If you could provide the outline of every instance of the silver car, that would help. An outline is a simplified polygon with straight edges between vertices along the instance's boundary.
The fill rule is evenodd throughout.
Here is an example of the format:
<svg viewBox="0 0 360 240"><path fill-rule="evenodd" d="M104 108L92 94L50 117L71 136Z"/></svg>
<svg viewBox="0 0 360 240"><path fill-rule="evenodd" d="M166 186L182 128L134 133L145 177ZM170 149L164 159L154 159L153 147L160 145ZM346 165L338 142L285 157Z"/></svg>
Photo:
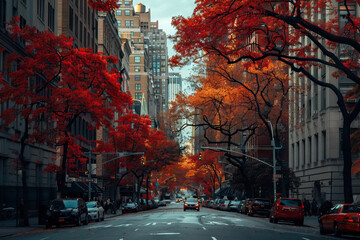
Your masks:
<svg viewBox="0 0 360 240"><path fill-rule="evenodd" d="M86 203L88 210L88 219L90 220L94 220L98 222L104 220L104 210L102 206L96 201L91 201Z"/></svg>

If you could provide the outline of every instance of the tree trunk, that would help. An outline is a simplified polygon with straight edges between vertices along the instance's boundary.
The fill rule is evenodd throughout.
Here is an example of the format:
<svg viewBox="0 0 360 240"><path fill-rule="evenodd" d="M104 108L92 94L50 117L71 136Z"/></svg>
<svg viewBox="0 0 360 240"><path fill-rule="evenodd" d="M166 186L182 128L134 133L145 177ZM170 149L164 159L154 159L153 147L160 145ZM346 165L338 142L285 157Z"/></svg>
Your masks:
<svg viewBox="0 0 360 240"><path fill-rule="evenodd" d="M344 193L344 197L345 203L353 203L352 181L351 169L352 163L351 145L351 141L350 134L351 136L350 127L351 123L348 118L349 117L342 116L344 117L343 126L343 134L342 138L343 138L342 148L344 165L343 170L343 175Z"/></svg>
<svg viewBox="0 0 360 240"><path fill-rule="evenodd" d="M21 163L22 177L22 183L23 199L22 203L23 211L24 222L24 226L29 226L28 206L29 202L28 195L27 174L27 162L24 155L25 153L25 148L27 144L26 142L28 139L28 133L29 121L27 117L23 120L25 121L24 132L20 142L21 146L20 144L21 149L20 150L19 159ZM19 172L15 173L18 174L18 173Z"/></svg>
<svg viewBox="0 0 360 240"><path fill-rule="evenodd" d="M67 159L68 145L68 141L66 141L63 146L63 153L61 167L61 172L60 189L60 193L62 198L65 198L65 189L66 171L66 163Z"/></svg>

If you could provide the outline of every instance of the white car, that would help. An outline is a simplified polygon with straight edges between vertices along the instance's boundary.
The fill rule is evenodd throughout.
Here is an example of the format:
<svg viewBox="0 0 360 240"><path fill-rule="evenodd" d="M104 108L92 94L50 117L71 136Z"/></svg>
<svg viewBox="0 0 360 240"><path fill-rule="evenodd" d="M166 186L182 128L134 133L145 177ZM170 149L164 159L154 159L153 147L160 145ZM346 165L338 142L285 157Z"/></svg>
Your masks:
<svg viewBox="0 0 360 240"><path fill-rule="evenodd" d="M104 210L102 206L96 201L91 201L86 203L88 210L88 220L103 221L104 219Z"/></svg>

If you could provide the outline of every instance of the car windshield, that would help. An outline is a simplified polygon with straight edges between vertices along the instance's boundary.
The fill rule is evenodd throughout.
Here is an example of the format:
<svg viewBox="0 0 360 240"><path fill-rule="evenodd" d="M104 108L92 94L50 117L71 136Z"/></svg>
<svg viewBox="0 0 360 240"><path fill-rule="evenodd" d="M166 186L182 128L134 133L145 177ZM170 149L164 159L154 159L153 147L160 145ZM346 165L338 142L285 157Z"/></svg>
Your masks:
<svg viewBox="0 0 360 240"><path fill-rule="evenodd" d="M126 206L131 207L135 207L135 203L127 203Z"/></svg>
<svg viewBox="0 0 360 240"><path fill-rule="evenodd" d="M96 208L97 206L96 202L88 202L86 203L87 207L88 208Z"/></svg>
<svg viewBox="0 0 360 240"><path fill-rule="evenodd" d="M342 212L345 213L360 213L360 205L344 205L343 208Z"/></svg>
<svg viewBox="0 0 360 240"><path fill-rule="evenodd" d="M240 204L240 201L232 201L231 204L236 205Z"/></svg>
<svg viewBox="0 0 360 240"><path fill-rule="evenodd" d="M301 201L299 200L283 199L280 200L280 205L283 206L288 206L297 207L301 206Z"/></svg>
<svg viewBox="0 0 360 240"><path fill-rule="evenodd" d="M198 201L195 199L189 199L187 200L186 201L186 202L195 203Z"/></svg>
<svg viewBox="0 0 360 240"><path fill-rule="evenodd" d="M52 209L55 210L60 210L65 209L65 207L63 201L53 201L50 206L51 211Z"/></svg>
<svg viewBox="0 0 360 240"><path fill-rule="evenodd" d="M65 208L77 208L78 204L77 200L64 200L63 202L65 206Z"/></svg>

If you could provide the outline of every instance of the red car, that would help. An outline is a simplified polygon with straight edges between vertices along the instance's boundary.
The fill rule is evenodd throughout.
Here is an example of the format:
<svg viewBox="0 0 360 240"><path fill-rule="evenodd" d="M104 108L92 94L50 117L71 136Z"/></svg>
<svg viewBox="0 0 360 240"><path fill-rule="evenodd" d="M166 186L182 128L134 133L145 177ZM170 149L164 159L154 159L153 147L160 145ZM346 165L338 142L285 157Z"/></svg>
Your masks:
<svg viewBox="0 0 360 240"><path fill-rule="evenodd" d="M199 206L198 200L193 198L185 200L184 205L184 211L186 211L188 209L193 209L199 211L200 207Z"/></svg>
<svg viewBox="0 0 360 240"><path fill-rule="evenodd" d="M301 200L297 199L289 198L279 198L281 199L277 199L270 211L269 220L272 223L276 223L280 220L293 222L297 225L303 225L304 219L304 206Z"/></svg>
<svg viewBox="0 0 360 240"><path fill-rule="evenodd" d="M320 225L320 234L333 233L337 236L341 236L341 234L349 234L356 235L360 233L360 205L356 204L336 204L329 212L329 213L322 216L319 221Z"/></svg>

